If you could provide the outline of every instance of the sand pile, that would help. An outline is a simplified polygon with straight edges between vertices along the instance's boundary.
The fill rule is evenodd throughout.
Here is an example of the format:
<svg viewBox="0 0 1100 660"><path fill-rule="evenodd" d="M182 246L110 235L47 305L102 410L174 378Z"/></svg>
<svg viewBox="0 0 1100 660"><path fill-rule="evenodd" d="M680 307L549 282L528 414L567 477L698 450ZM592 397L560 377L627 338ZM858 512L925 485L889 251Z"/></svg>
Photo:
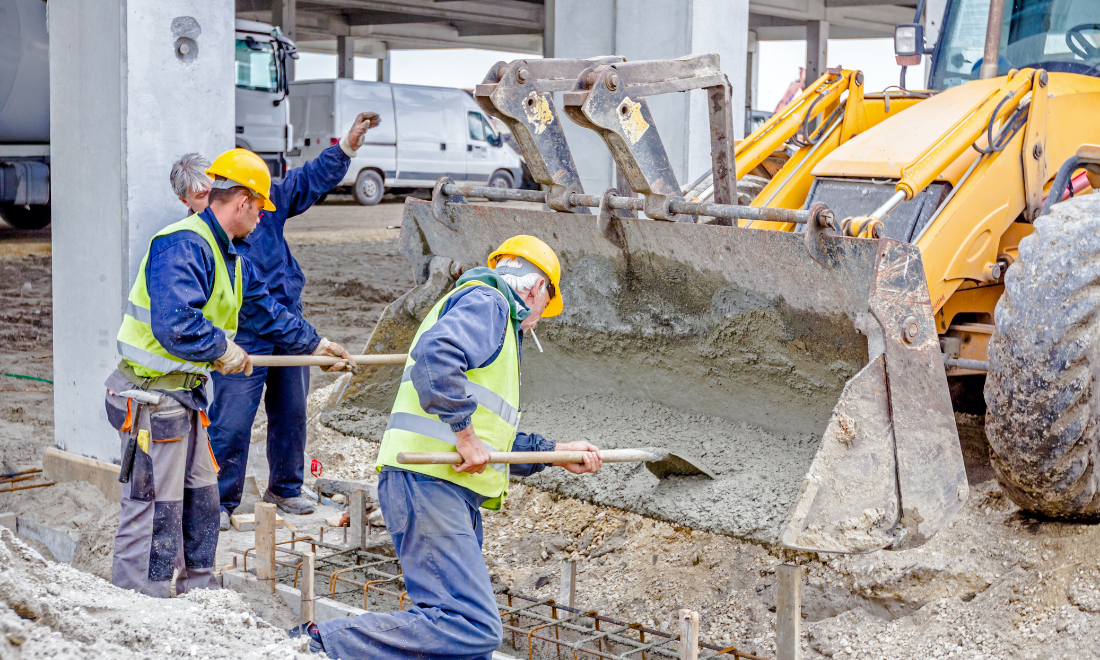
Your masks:
<svg viewBox="0 0 1100 660"><path fill-rule="evenodd" d="M0 658L16 660L20 658L59 657L118 659L180 656L211 659L266 658L306 658L305 647L301 639L290 640L283 630L257 618L235 592L200 590L175 599L154 599L112 586L101 579L62 564L47 561L4 528L0 532Z"/></svg>

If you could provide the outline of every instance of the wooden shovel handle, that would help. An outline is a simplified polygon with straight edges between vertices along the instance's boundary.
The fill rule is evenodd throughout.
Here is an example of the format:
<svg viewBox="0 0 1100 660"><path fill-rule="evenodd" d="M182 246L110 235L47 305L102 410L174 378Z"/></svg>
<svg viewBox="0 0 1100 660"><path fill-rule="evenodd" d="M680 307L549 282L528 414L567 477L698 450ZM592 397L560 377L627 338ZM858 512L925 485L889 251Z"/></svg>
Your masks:
<svg viewBox="0 0 1100 660"><path fill-rule="evenodd" d="M296 355L249 355L250 361L254 367L301 366L330 366L336 363L340 358L329 356ZM405 364L408 354L373 354L371 355L352 355L357 365Z"/></svg>
<svg viewBox="0 0 1100 660"><path fill-rule="evenodd" d="M531 463L582 463L586 451L549 451L547 452L490 452L490 463L526 464ZM464 461L457 452L399 452L396 460L400 464L434 464L455 465L460 464ZM660 458L649 451L630 449L600 450L604 463L637 462L656 460Z"/></svg>

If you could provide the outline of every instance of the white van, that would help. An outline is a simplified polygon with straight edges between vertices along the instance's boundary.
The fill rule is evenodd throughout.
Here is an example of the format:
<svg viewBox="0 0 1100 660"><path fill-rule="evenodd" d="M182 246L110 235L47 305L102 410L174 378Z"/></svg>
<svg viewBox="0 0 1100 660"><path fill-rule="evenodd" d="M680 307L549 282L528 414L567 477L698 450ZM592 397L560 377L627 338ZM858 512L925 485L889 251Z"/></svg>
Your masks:
<svg viewBox="0 0 1100 660"><path fill-rule="evenodd" d="M345 136L358 112L373 111L381 115L381 125L368 131L366 142L355 157L341 186L350 187L357 201L365 205L378 204L385 189L431 188L440 177L447 176L457 181L507 188L521 183L521 156L511 147L506 145L469 94L459 89L430 87L336 79L294 82L290 84L290 109L294 143L289 160L292 167L299 167Z"/></svg>

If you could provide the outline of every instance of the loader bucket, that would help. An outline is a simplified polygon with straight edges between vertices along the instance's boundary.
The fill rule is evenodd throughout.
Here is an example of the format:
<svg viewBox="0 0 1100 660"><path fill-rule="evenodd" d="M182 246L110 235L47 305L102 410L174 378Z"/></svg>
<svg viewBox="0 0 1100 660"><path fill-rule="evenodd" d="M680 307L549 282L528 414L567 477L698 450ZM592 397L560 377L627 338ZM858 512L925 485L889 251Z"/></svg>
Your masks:
<svg viewBox="0 0 1100 660"><path fill-rule="evenodd" d="M818 261L808 255L803 234L628 218L619 219L620 248L605 238L593 216L459 203L406 202L399 245L423 283L386 310L365 352L405 351L425 312L450 286L456 270L485 265L487 256L508 237L526 233L545 240L561 259L564 313L542 321L536 330L545 352L524 340L520 431L540 433L555 441L587 439L604 448L659 447L697 457L715 471L717 478L681 477L657 478L641 465L607 465L597 474L580 477L552 468L524 480L537 487L696 528L772 545L830 552L858 552L915 547L931 537L962 504L967 494L967 482L919 251L909 244L892 241L823 236ZM364 368L353 380L342 405L388 412L401 377L401 366Z"/></svg>

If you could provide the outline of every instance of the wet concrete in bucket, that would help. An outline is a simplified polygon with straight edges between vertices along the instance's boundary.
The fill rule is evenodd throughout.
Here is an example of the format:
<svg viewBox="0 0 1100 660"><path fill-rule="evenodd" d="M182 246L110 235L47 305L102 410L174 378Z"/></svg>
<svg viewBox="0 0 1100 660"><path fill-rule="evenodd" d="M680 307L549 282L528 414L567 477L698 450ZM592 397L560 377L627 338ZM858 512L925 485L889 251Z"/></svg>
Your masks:
<svg viewBox="0 0 1100 660"><path fill-rule="evenodd" d="M568 496L629 510L677 524L766 543L776 541L815 453L820 439L813 434L779 434L720 418L684 412L651 402L607 395L543 400L525 407L521 430L540 433L555 441L587 440L602 448L633 448L657 446L695 458L706 464L719 478L691 477L656 478L643 464L608 464L595 475L579 476L553 468L523 480L526 484Z"/></svg>

